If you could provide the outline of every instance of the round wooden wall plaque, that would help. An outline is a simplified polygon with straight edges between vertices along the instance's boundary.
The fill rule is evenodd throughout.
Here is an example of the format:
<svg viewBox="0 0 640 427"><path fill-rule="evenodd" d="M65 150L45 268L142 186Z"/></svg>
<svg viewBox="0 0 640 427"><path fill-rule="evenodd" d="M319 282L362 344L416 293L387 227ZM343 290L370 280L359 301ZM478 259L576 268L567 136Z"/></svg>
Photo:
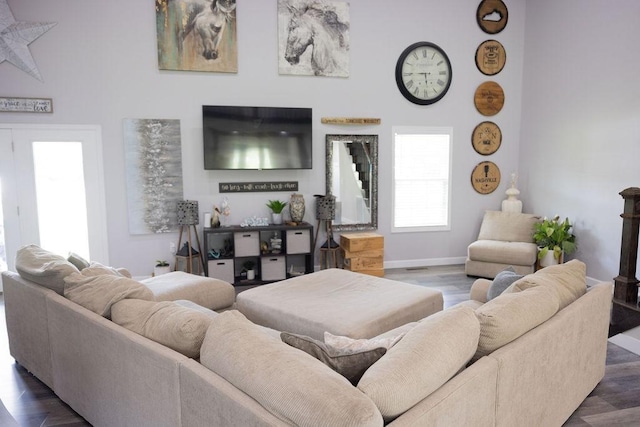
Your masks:
<svg viewBox="0 0 640 427"><path fill-rule="evenodd" d="M498 125L490 121L486 121L477 125L474 130L472 136L472 144L475 151L482 155L489 155L495 153L499 148L501 144L502 136L501 130Z"/></svg>
<svg viewBox="0 0 640 427"><path fill-rule="evenodd" d="M487 40L480 44L476 51L476 65L480 72L486 75L494 75L499 73L504 68L506 61L506 52L502 44L495 40Z"/></svg>
<svg viewBox="0 0 640 427"><path fill-rule="evenodd" d="M508 20L508 11L506 6L502 0L483 0L479 5L477 11L477 20L478 24L483 31L489 34L496 34L502 31L506 27Z"/></svg>
<svg viewBox="0 0 640 427"><path fill-rule="evenodd" d="M500 112L504 104L505 98L503 90L498 83L492 81L488 81L479 85L474 96L474 102L477 110L482 114L486 116L492 116Z"/></svg>
<svg viewBox="0 0 640 427"><path fill-rule="evenodd" d="M484 161L477 165L472 172L471 177L471 182L474 189L481 194L489 194L496 190L500 183L500 179L501 177L499 169L495 163L488 161Z"/></svg>

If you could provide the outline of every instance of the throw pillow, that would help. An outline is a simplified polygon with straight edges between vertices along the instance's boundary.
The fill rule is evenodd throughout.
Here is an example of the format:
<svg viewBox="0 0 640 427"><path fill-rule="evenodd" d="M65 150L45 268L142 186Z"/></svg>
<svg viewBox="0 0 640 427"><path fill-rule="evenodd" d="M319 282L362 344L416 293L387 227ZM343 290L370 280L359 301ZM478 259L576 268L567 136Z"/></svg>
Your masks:
<svg viewBox="0 0 640 427"><path fill-rule="evenodd" d="M377 362L366 371L356 387L374 401L387 423L402 414L435 391L467 365L477 348L480 326L473 309L465 306L458 306L434 314L421 321L412 329Z"/></svg>
<svg viewBox="0 0 640 427"><path fill-rule="evenodd" d="M327 332L324 333L324 343L328 346L340 351L349 352L358 352L371 350L382 347L388 350L390 348L398 342L406 333L406 331L392 337L364 339L355 339L345 336L337 336Z"/></svg>
<svg viewBox="0 0 640 427"><path fill-rule="evenodd" d="M142 284L134 280L122 276L106 275L87 277L79 273L73 273L65 278L64 296L70 300L100 315L109 319L111 318L111 306L122 299L141 299L151 301L154 299L153 294L149 289Z"/></svg>
<svg viewBox="0 0 640 427"><path fill-rule="evenodd" d="M41 248L36 245L28 245L18 249L15 264L16 270L23 278L53 290L59 294L63 295L65 285L64 278L73 273L78 273L79 270L62 256L53 253Z"/></svg>
<svg viewBox="0 0 640 427"><path fill-rule="evenodd" d="M489 301L500 295L505 290L513 283L517 280L521 279L524 275L518 275L512 266L510 266L503 270L498 273L489 287L487 294L487 301Z"/></svg>
<svg viewBox="0 0 640 427"><path fill-rule="evenodd" d="M113 322L154 341L192 358L198 358L205 334L213 319L214 318L195 309L182 306L173 302L164 302L146 301L134 299L128 299L117 302L112 308L112 318Z"/></svg>
<svg viewBox="0 0 640 427"><path fill-rule="evenodd" d="M69 254L67 260L72 264L79 270L89 267L90 263L85 259L81 256L74 252L69 252Z"/></svg>
<svg viewBox="0 0 640 427"><path fill-rule="evenodd" d="M552 317L558 311L558 298L552 290L542 286L537 286L525 290L521 292L505 293L481 306L475 312L480 324L480 336L474 360L478 359L509 343Z"/></svg>
<svg viewBox="0 0 640 427"><path fill-rule="evenodd" d="M282 332L281 337L282 341L291 346L301 350L316 358L346 378L354 385L356 385L366 370L386 353L387 349L382 347L361 351L343 351L329 346L324 343L309 337L292 333Z"/></svg>

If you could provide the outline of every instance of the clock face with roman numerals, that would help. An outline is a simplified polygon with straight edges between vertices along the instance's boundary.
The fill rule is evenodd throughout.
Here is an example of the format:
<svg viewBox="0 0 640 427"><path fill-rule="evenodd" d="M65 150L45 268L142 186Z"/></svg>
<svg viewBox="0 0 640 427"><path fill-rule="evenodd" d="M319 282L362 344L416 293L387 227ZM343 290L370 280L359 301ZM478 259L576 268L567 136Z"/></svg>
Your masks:
<svg viewBox="0 0 640 427"><path fill-rule="evenodd" d="M404 50L397 61L395 75L398 88L405 98L416 104L426 105L438 102L447 92L452 82L452 68L448 56L439 46L429 42L418 42L411 45Z"/></svg>

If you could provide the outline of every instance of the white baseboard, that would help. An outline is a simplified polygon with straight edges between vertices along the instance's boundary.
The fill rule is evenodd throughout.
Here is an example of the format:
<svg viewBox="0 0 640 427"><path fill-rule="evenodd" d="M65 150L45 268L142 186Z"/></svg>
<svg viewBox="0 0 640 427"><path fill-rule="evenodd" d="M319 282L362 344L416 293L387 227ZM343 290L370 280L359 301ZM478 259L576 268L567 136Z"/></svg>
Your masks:
<svg viewBox="0 0 640 427"><path fill-rule="evenodd" d="M388 261L384 261L384 268L387 269L403 268L424 267L434 266L455 265L464 264L466 260L466 257L452 257L450 258L442 258L422 259L410 260Z"/></svg>

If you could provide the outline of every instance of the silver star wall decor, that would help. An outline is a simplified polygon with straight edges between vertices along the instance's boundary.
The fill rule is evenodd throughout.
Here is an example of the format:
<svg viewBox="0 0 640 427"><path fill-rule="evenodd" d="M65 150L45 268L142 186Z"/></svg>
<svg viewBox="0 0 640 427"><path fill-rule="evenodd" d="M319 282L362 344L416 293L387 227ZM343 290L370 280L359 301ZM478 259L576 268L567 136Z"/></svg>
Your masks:
<svg viewBox="0 0 640 427"><path fill-rule="evenodd" d="M42 78L29 49L28 45L57 24L52 22L26 22L16 21L8 5L7 0L0 0L0 64L6 60L28 74L42 81Z"/></svg>

